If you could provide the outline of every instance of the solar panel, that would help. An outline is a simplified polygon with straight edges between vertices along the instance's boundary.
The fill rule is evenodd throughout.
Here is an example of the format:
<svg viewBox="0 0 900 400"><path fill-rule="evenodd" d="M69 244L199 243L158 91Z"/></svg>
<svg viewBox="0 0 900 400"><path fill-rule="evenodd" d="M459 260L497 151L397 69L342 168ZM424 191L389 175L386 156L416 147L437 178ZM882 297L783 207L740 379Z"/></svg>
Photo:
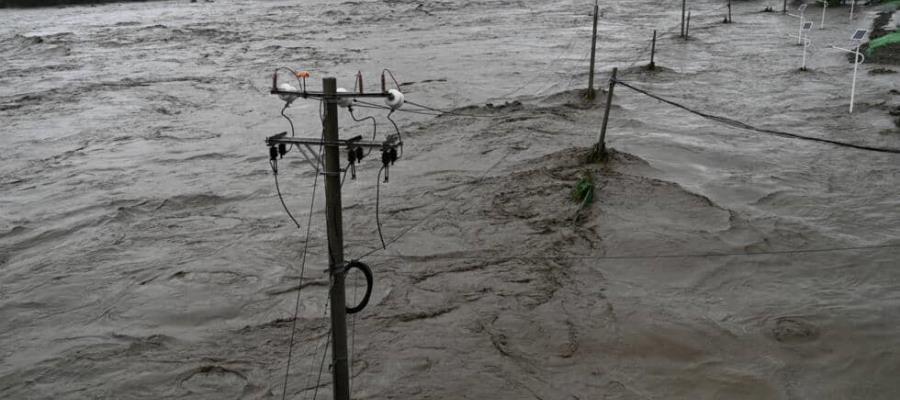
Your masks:
<svg viewBox="0 0 900 400"><path fill-rule="evenodd" d="M858 29L854 34L851 40L861 41L865 36L867 34L867 30L863 29Z"/></svg>
<svg viewBox="0 0 900 400"><path fill-rule="evenodd" d="M813 24L812 22L805 22L803 25L802 29L805 30L810 30Z"/></svg>

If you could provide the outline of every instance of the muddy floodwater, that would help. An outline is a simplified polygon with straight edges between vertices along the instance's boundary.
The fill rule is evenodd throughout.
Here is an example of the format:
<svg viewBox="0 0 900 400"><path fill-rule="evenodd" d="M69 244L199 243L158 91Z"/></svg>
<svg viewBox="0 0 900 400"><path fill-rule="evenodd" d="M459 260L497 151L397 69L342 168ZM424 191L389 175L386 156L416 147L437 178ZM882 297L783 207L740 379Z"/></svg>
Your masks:
<svg viewBox="0 0 900 400"><path fill-rule="evenodd" d="M615 87L607 136L612 152L605 165L583 162L598 135L607 93L587 103L579 91L587 86L592 0L301 1L157 2L0 11L0 399L281 399L308 212L316 174L295 152L279 162L279 184L301 230L287 217L276 194L264 137L290 129L279 113L284 102L269 94L273 68L284 66L310 71L313 90L328 75L349 89L358 70L368 89L379 89L381 69L390 67L410 101L457 114L394 113L405 143L402 157L390 170L390 182L375 188L381 158L376 152L358 165L358 179L343 184L345 253L352 259L380 247L375 212L377 188L382 232L391 245L364 258L376 275L369 307L350 320L352 394L360 399L900 399L900 155L790 139L719 124L620 86ZM706 113L725 116L754 126L873 147L900 148L900 81L896 66L860 65L855 110L848 113L853 64L831 45L846 47L855 28L868 28L879 6L859 6L852 22L845 7L828 8L820 30L821 9L813 6L807 71L799 71L803 48L797 44L798 18L762 11L781 2L735 1L733 24L723 24L726 1L691 0L690 41L679 40L680 7L674 1L601 1L596 84L605 88L613 66L622 81ZM320 180L316 194L286 399L331 398L329 354L321 364L329 335L324 199ZM319 102L300 99L287 109L299 136L319 136ZM585 173L595 181L594 201L580 208L570 191ZM372 121L356 122L341 110L341 136L372 135ZM394 130L382 109L356 108L356 117L375 116L379 140ZM655 72L646 71L653 29L659 31ZM360 278L348 276L348 299L360 296Z"/></svg>

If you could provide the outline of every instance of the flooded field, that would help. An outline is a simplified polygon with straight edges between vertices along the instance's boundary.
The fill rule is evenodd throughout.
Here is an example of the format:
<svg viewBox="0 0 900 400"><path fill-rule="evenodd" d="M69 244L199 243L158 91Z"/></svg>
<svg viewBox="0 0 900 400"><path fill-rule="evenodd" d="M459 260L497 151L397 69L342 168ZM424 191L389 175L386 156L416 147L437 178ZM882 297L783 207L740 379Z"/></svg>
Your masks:
<svg viewBox="0 0 900 400"><path fill-rule="evenodd" d="M588 147L596 142L606 97L585 103L593 1L304 1L159 2L0 11L0 369L0 399L148 398L237 399L281 398L307 215L315 174L297 155L280 162L279 184L302 230L287 218L276 194L264 138L290 128L279 113L284 103L269 93L273 68L284 66L312 71L311 89L326 75L348 88L359 70L374 89L383 67L393 70L409 100L461 115L394 114L405 138L404 155L379 190L382 230L392 245L363 259L375 271L375 290L368 308L351 321L353 399L896 399L900 389L900 156L778 137L717 124L628 89L616 86L608 134L612 155L605 165L583 163ZM631 0L602 3L597 56L598 86L605 87L613 66L622 81L699 110L765 128L873 147L900 148L900 83L897 66L860 65L854 114L848 114L852 63L831 45L846 47L855 28L868 28L879 7L859 7L852 23L845 7L828 8L824 29L818 29L822 9L810 6L814 26L807 71L799 71L798 19L761 10L782 2L734 1L734 24L723 24L725 1L692 1L691 39L679 40L680 7L668 1ZM316 199L287 398L331 398L328 361L317 384L328 328L324 201L320 184ZM375 216L378 155L359 165L359 178L343 185L345 245L349 259L380 247ZM300 100L287 109L301 137L319 135L318 102ZM580 212L569 191L585 172L595 177L595 201ZM341 136L371 135L371 125L341 113ZM357 116L376 116L379 136L393 129L382 110L357 109ZM659 30L655 72L645 71L653 29Z"/></svg>

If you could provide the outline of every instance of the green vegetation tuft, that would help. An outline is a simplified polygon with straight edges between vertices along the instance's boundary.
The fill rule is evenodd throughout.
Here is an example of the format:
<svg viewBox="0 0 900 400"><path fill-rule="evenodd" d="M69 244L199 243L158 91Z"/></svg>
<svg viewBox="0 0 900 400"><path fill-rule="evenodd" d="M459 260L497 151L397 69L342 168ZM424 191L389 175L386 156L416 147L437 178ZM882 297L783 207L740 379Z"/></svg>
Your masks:
<svg viewBox="0 0 900 400"><path fill-rule="evenodd" d="M572 200L581 203L581 207L592 203L594 195L594 184L593 177L590 171L584 170L582 173L580 178L575 185L572 191Z"/></svg>
<svg viewBox="0 0 900 400"><path fill-rule="evenodd" d="M900 44L900 32L895 32L880 37L869 42L869 46L866 52L869 57L876 51L880 48L886 46L896 44Z"/></svg>

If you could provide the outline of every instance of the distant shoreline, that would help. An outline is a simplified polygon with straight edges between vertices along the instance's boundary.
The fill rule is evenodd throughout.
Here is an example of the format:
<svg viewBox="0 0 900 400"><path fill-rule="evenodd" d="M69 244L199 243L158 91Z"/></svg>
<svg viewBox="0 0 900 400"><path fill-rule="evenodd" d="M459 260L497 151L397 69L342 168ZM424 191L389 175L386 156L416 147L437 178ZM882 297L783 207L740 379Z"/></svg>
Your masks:
<svg viewBox="0 0 900 400"><path fill-rule="evenodd" d="M0 0L0 8L32 8L51 7L71 5L90 5L111 3L140 2L153 1L151 0Z"/></svg>

